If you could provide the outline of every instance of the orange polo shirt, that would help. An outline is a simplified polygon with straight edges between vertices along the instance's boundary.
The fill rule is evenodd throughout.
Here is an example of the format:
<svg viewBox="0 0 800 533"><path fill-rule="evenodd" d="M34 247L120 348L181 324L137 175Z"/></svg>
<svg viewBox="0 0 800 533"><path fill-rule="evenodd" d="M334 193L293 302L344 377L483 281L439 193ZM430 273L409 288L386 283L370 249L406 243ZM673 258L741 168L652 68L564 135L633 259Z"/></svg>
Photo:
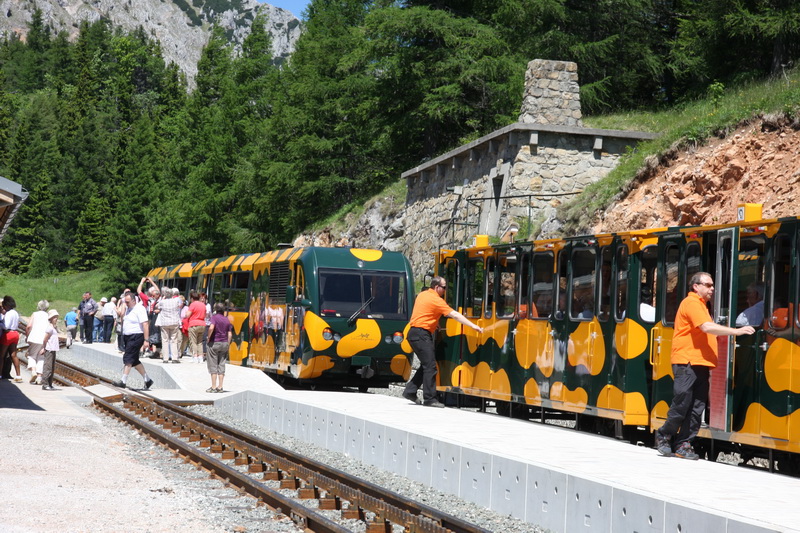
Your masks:
<svg viewBox="0 0 800 533"><path fill-rule="evenodd" d="M454 310L446 304L444 299L440 297L436 290L428 288L417 296L410 321L410 326L425 329L432 333L435 332L440 318L450 313Z"/></svg>
<svg viewBox="0 0 800 533"><path fill-rule="evenodd" d="M708 366L714 368L717 364L717 340L715 335L705 333L698 327L704 323L712 321L704 300L696 292L691 292L680 304L674 324L674 333L672 343L671 364L689 364L697 366Z"/></svg>

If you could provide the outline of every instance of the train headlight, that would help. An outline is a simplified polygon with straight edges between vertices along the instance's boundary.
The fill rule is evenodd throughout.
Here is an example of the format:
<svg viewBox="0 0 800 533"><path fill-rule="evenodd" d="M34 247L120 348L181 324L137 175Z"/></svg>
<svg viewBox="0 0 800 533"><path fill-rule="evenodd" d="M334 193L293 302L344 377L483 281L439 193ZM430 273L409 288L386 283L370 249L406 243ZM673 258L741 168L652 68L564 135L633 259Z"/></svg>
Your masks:
<svg viewBox="0 0 800 533"><path fill-rule="evenodd" d="M338 333L334 333L333 336L334 341L338 342L339 341L341 340L341 335Z"/></svg>
<svg viewBox="0 0 800 533"><path fill-rule="evenodd" d="M403 342L404 338L403 334L400 332L395 332L392 338L393 342L396 344L400 344Z"/></svg>
<svg viewBox="0 0 800 533"><path fill-rule="evenodd" d="M384 340L385 343L390 344L392 343L392 336L387 334Z"/></svg>
<svg viewBox="0 0 800 533"><path fill-rule="evenodd" d="M330 341L334 339L334 335L333 331L329 328L325 328L322 333L323 339L327 341Z"/></svg>

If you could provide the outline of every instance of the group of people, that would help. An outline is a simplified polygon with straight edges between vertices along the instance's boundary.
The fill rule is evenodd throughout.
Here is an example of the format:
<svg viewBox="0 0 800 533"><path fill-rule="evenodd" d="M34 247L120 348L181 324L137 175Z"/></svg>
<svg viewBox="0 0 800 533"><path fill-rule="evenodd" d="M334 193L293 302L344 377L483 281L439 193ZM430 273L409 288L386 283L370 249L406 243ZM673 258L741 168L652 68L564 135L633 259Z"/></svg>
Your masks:
<svg viewBox="0 0 800 533"><path fill-rule="evenodd" d="M103 342L110 344L117 320L117 298L113 296L110 300L103 296L98 303L92 297L92 293L87 291L83 294L83 298L77 307L73 307L64 317L64 321L67 331L66 347L70 347L79 333L81 342L88 344L95 342Z"/></svg>
<svg viewBox="0 0 800 533"><path fill-rule="evenodd" d="M205 392L214 393L224 392L223 383L232 335L232 324L225 314L226 308L223 303L216 303L213 316L205 295L194 291L190 293L188 305L178 289L158 286L152 279L146 277L141 280L136 293L126 289L121 298L116 320L121 323L120 348L123 354L123 369L121 378L113 384L120 387L126 387L131 369L136 369L142 376L147 390L153 384L139 358L144 353L155 353L154 348L160 343L162 363L179 362L187 343L194 362L199 363L206 362L211 378L211 386ZM145 293L145 284L151 285Z"/></svg>
<svg viewBox="0 0 800 533"><path fill-rule="evenodd" d="M25 326L25 330L28 344L27 355L27 367L31 374L30 383L41 385L43 390L51 391L56 390L53 386L53 378L56 354L59 349L59 340L57 326L59 315L58 311L50 309L48 300L40 300L37 305L37 309ZM12 296L6 295L0 305L0 356L3 378L12 379L11 372L12 366L15 373L14 382L22 382L20 363L17 347L19 340L20 315L16 310L16 302Z"/></svg>
<svg viewBox="0 0 800 533"><path fill-rule="evenodd" d="M91 292L85 292L79 305L71 309L64 317L66 332L66 346L70 347L79 337L84 344L96 342L110 343L116 329L119 349L123 356L122 376L113 384L125 388L132 368L140 373L148 390L154 383L139 358L146 354L158 354L156 346L161 345L162 363L179 362L186 348L195 363L206 362L211 378L211 386L205 392L214 393L222 392L233 327L226 314L226 305L217 302L212 312L204 294L191 291L188 304L179 290L165 287L161 288L150 278L142 278L136 292L126 289L119 298L102 298L98 304L92 297ZM25 327L28 345L27 355L28 367L31 374L30 382L41 385L46 390L55 390L52 384L56 354L59 349L59 339L57 325L60 315L56 310L50 309L48 300L41 300ZM14 382L22 382L17 347L19 340L20 317L13 296L4 296L0 310L0 360L3 364L2 377L11 379L11 366L15 371ZM145 283L151 286L144 292Z"/></svg>

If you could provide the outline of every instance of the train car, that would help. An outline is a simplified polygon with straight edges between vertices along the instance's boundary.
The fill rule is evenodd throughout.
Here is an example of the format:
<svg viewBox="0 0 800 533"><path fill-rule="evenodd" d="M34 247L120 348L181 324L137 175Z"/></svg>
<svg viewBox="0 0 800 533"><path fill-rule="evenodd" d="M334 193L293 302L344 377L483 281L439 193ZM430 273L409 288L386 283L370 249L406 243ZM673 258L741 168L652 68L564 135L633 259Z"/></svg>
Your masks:
<svg viewBox="0 0 800 533"><path fill-rule="evenodd" d="M207 293L210 304L224 302L234 330L230 353L230 363L260 368L282 380L320 386L354 386L362 390L407 380L410 374L411 347L405 340L413 291L413 277L408 260L400 253L365 249L308 247L283 249L264 253L244 254L154 269L147 275L161 285L182 287Z"/></svg>
<svg viewBox="0 0 800 533"><path fill-rule="evenodd" d="M467 249L438 251L437 272L447 279L447 303L484 328L483 334L465 330L453 319L442 319L442 339L437 348L439 390L462 400L473 398L495 403L500 412L526 417L573 416L579 425L606 434L634 439L663 425L672 397L673 377L670 359L674 319L693 273L710 271L717 285L710 311L714 322L735 328L748 318L757 331L752 336L719 337L719 365L712 371L710 401L695 449L708 456L734 451L745 457L764 456L784 471L800 471L800 301L800 220L793 218L761 220L759 214L729 225L665 228L540 241L491 245L483 236Z"/></svg>

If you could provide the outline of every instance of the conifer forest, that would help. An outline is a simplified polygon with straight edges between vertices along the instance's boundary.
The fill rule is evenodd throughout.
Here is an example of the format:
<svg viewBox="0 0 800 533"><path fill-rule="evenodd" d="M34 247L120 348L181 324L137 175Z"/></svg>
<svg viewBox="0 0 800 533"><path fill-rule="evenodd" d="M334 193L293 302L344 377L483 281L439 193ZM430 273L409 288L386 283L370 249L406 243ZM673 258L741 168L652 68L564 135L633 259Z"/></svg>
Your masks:
<svg viewBox="0 0 800 533"><path fill-rule="evenodd" d="M25 40L6 34L0 44L0 175L21 184L30 194L0 246L0 270L35 275L104 268L111 283L136 280L152 266L270 249L350 203L360 203L398 180L402 171L517 120L527 62L536 58L577 62L584 115L636 109L668 110L705 93L712 83L729 84L779 75L800 57L800 5L794 0L313 0L304 15L304 31L289 62L274 62L263 19L257 18L241 50L232 50L222 29L215 29L199 63L197 77L189 83L175 65L163 62L160 45L141 29L127 35L102 20L83 24L76 39L52 32L35 12Z"/></svg>

